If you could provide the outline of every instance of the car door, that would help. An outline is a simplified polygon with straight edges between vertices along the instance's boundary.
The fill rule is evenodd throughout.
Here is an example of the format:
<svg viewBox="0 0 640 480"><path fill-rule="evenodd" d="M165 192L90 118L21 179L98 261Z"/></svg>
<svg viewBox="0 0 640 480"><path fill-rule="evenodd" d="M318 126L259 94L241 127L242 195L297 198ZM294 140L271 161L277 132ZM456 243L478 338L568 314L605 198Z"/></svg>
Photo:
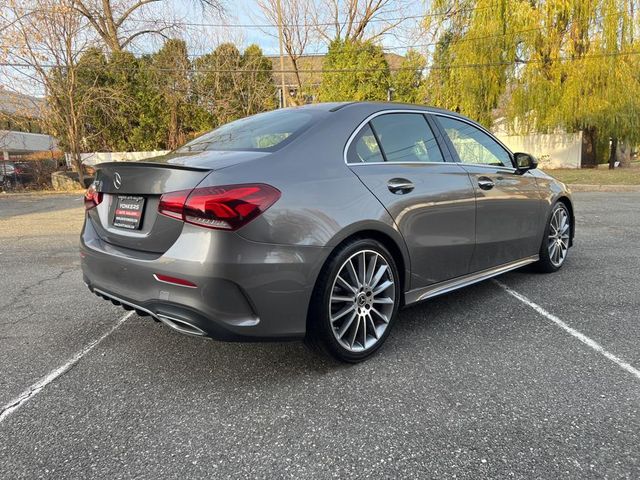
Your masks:
<svg viewBox="0 0 640 480"><path fill-rule="evenodd" d="M475 204L474 191L468 175L460 165L453 162L445 147L445 156L438 140L424 115L417 111L379 112L361 126L352 136L347 146L346 157L347 164L385 207L393 218L407 245L410 254L411 284L406 286L407 290L418 288L466 274L474 247L475 225Z"/></svg>
<svg viewBox="0 0 640 480"><path fill-rule="evenodd" d="M541 239L540 218L543 212L542 199L534 176L528 172L522 173L514 167L512 155L503 145L487 132L475 125L460 118L438 114L434 114L445 138L452 154L469 174L475 191L477 202L476 231L476 246L472 259L470 269L472 273L538 254Z"/></svg>

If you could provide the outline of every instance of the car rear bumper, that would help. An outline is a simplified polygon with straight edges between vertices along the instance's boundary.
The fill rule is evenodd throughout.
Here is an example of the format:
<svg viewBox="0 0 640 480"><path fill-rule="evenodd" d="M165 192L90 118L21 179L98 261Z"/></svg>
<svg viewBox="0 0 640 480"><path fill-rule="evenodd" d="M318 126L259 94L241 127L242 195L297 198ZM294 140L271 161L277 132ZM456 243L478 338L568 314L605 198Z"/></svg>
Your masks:
<svg viewBox="0 0 640 480"><path fill-rule="evenodd" d="M120 247L104 242L96 233L91 222L87 221L82 231L80 250L84 281L92 292L126 308L149 314L180 332L206 336L224 340L252 340L298 338L305 335L307 310L315 281L328 252L325 248L267 244L249 241L234 233L206 229L186 224L176 242L163 254L146 253ZM161 282L153 275L166 275L186 280L195 284L194 288Z"/></svg>

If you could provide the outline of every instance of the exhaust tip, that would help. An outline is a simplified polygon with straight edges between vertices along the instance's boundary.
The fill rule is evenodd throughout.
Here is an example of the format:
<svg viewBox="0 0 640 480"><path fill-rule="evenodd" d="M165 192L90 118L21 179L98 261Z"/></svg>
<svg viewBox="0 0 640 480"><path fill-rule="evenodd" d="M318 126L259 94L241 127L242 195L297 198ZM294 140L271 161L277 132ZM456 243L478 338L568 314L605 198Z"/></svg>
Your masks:
<svg viewBox="0 0 640 480"><path fill-rule="evenodd" d="M174 330L180 333L185 334L199 336L206 336L206 334L203 330L187 321L173 317L170 317L164 314L157 314L157 318L163 323Z"/></svg>

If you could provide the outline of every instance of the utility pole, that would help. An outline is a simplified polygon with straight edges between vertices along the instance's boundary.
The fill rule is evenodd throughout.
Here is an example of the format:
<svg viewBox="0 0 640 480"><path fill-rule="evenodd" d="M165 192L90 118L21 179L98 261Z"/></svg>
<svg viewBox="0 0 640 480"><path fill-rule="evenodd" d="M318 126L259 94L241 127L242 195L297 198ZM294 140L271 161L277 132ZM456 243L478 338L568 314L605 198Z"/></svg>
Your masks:
<svg viewBox="0 0 640 480"><path fill-rule="evenodd" d="M283 52L282 16L281 5L281 0L277 0L276 6L277 8L278 33L279 41L280 61L281 79L281 104L284 109L287 105L285 87L284 57Z"/></svg>

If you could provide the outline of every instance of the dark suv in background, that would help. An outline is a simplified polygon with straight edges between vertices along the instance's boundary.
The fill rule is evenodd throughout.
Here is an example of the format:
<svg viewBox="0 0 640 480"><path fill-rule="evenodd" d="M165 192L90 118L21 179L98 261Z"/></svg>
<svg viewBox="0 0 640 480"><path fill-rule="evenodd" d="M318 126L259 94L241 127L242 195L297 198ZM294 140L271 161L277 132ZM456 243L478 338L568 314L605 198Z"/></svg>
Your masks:
<svg viewBox="0 0 640 480"><path fill-rule="evenodd" d="M27 162L0 162L0 186L5 189L11 189L18 185L25 185L32 182L34 179L33 167Z"/></svg>

